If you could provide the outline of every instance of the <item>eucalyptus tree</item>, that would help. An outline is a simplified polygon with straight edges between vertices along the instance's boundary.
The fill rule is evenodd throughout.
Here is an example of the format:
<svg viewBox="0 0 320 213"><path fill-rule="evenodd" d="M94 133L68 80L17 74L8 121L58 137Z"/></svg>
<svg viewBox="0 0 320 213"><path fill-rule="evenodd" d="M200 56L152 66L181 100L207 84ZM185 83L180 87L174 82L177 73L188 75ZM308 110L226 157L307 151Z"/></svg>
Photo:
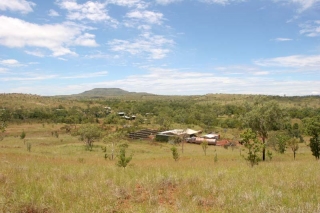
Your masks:
<svg viewBox="0 0 320 213"><path fill-rule="evenodd" d="M256 132L255 132L250 129L248 129L240 135L241 139L240 144L244 145L244 147L246 147L248 151L247 156L244 156L245 160L247 160L253 168L254 165L258 165L259 161L261 161L261 159L259 156L262 149L264 149L264 145L258 138Z"/></svg>
<svg viewBox="0 0 320 213"><path fill-rule="evenodd" d="M121 140L124 137L123 132L117 131L119 132L116 132L110 133L103 138L104 143L105 143L111 146L111 154L110 158L112 161L115 157L115 152L118 144Z"/></svg>
<svg viewBox="0 0 320 213"><path fill-rule="evenodd" d="M102 136L102 132L100 128L96 125L92 124L86 124L82 126L81 126L78 131L78 135L80 136L80 140L85 142L87 149L91 151L93 147L93 142L97 140Z"/></svg>
<svg viewBox="0 0 320 213"><path fill-rule="evenodd" d="M314 155L316 159L319 160L320 156L320 116L316 116L318 117L315 117L307 119L304 120L305 129L307 134L311 136L309 145L311 149L313 157Z"/></svg>
<svg viewBox="0 0 320 213"><path fill-rule="evenodd" d="M296 138L290 138L292 139L288 140L288 145L291 149L292 150L294 155L294 160L296 157L296 153L299 148L299 140Z"/></svg>
<svg viewBox="0 0 320 213"><path fill-rule="evenodd" d="M8 121L10 117L10 113L5 109L0 109L0 140L4 139L3 138L2 134L1 133L5 132L7 125L7 121Z"/></svg>
<svg viewBox="0 0 320 213"><path fill-rule="evenodd" d="M268 138L268 133L273 130L280 130L283 124L286 123L286 117L283 111L280 107L278 103L271 101L273 102L266 102L268 103L260 102L256 102L254 108L253 106L252 110L247 113L243 116L243 121L246 127L248 127L252 129L261 139L263 144L265 145ZM265 161L265 157L266 153L265 146L263 146L262 155L262 160Z"/></svg>

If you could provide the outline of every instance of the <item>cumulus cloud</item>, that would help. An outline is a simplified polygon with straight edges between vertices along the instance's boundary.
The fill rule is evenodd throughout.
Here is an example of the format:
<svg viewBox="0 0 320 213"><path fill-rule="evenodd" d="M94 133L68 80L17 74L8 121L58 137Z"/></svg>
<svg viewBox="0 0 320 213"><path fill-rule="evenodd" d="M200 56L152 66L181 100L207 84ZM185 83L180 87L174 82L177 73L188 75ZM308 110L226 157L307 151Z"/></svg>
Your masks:
<svg viewBox="0 0 320 213"><path fill-rule="evenodd" d="M300 30L300 34L307 35L305 36L311 37L315 37L320 36L320 20L316 20L318 21L312 21L311 23L311 21L305 24L300 25L300 26L302 29Z"/></svg>
<svg viewBox="0 0 320 213"><path fill-rule="evenodd" d="M268 71L263 70L259 67L255 66L234 65L231 66L217 67L214 68L214 70L226 75L248 75L246 76L253 75L268 75L271 73Z"/></svg>
<svg viewBox="0 0 320 213"><path fill-rule="evenodd" d="M135 74L116 80L110 80L95 82L88 82L81 84L65 84L73 78L91 78L100 77L108 75L107 71L61 76L35 73L28 75L0 78L0 81L19 81L27 85L29 80L30 87L19 87L9 90L11 92L19 92L39 94L40 90L42 95L73 94L99 87L118 87L122 84L121 88L129 91L144 92L165 95L195 95L213 93L246 94L293 95L301 95L320 94L320 81L316 79L308 80L293 80L291 79L271 76L254 76L250 75L236 76L223 76L210 72L204 72L196 70L190 70L159 67L149 67L144 74ZM43 81L50 79L59 79L60 84L56 81L50 85L46 84L36 85L31 81Z"/></svg>
<svg viewBox="0 0 320 213"><path fill-rule="evenodd" d="M316 85L319 85L320 81L318 80L303 81L299 80L291 80L268 77L243 76L241 77L227 77L205 72L195 71L184 71L176 69L152 67L144 74L127 76L126 78L116 80L104 81L93 83L70 85L66 88L58 90L64 93L69 90L73 93L82 92L93 88L102 87L118 87L122 84L121 88L129 91L144 92L165 95L195 95L211 93L251 94L259 94L282 95L284 91L287 91L286 95L299 95L320 94L320 88Z"/></svg>
<svg viewBox="0 0 320 213"><path fill-rule="evenodd" d="M45 80L52 79L56 78L56 75L46 75L39 74L32 76L16 77L4 77L0 78L0 81L24 81L22 82L29 81L41 81ZM20 92L25 92L23 93L27 92L25 90L21 90ZM38 92L35 92L37 91L33 92L35 94Z"/></svg>
<svg viewBox="0 0 320 213"><path fill-rule="evenodd" d="M7 73L7 70L9 69L5 68L1 68L0 66L0 73L3 73L1 74L6 73Z"/></svg>
<svg viewBox="0 0 320 213"><path fill-rule="evenodd" d="M165 38L166 37L158 35L154 35L147 33L141 35L140 36L137 40L132 41L116 39L113 40L108 43L112 51L121 52L125 52L129 53L133 55L139 55L144 53L148 55L150 59L160 59L166 57L166 56L170 51L169 47L173 45L174 44L173 40Z"/></svg>
<svg viewBox="0 0 320 213"><path fill-rule="evenodd" d="M75 39L74 43L75 45L93 47L99 46L98 45L95 40L95 35L87 33L86 33L82 35L81 35L77 38Z"/></svg>
<svg viewBox="0 0 320 213"><path fill-rule="evenodd" d="M287 41L291 41L294 39L288 38L278 38L274 39L274 41L283 42Z"/></svg>
<svg viewBox="0 0 320 213"><path fill-rule="evenodd" d="M205 3L214 4L227 5L231 3L241 2L245 2L247 0L198 0L201 2Z"/></svg>
<svg viewBox="0 0 320 213"><path fill-rule="evenodd" d="M0 63L1 65L6 66L22 66L22 64L20 64L20 62L14 59L8 59L4 60L1 60Z"/></svg>
<svg viewBox="0 0 320 213"><path fill-rule="evenodd" d="M59 13L56 11L52 9L50 10L49 11L48 15L52 17L56 17L59 16Z"/></svg>
<svg viewBox="0 0 320 213"><path fill-rule="evenodd" d="M4 16L0 16L0 23L2 23L0 26L0 43L1 45L13 48L31 47L44 48L51 50L53 52L52 56L75 55L77 54L70 50L69 46L81 45L82 46L95 46L97 45L92 34L88 34L83 32L87 29L86 27L72 23L52 24L40 25L28 22L15 18L8 17Z"/></svg>
<svg viewBox="0 0 320 213"><path fill-rule="evenodd" d="M41 57L41 58L45 56L45 55L42 51L38 50L30 51L26 50L25 53L27 53L27 54L39 57Z"/></svg>
<svg viewBox="0 0 320 213"><path fill-rule="evenodd" d="M88 1L83 4L79 4L74 0L58 0L58 4L62 9L66 9L68 12L67 18L70 20L89 20L95 22L99 22L104 21L110 23L110 25L115 27L118 23L117 21L109 16L106 7L106 3L102 3L98 2Z"/></svg>
<svg viewBox="0 0 320 213"><path fill-rule="evenodd" d="M157 3L162 5L166 5L177 2L181 2L183 0L156 0Z"/></svg>
<svg viewBox="0 0 320 213"><path fill-rule="evenodd" d="M320 0L274 0L274 2L280 2L284 3L297 5L299 9L298 8L298 12L304 12L304 11L309 9L313 7L320 2Z"/></svg>
<svg viewBox="0 0 320 213"><path fill-rule="evenodd" d="M156 24L160 25L162 22L163 18L163 14L161 13L150 11L144 10L142 11L138 10L134 10L136 11L132 11L126 14L126 17L131 19L140 20L144 22L152 24Z"/></svg>
<svg viewBox="0 0 320 213"><path fill-rule="evenodd" d="M257 65L267 67L265 66L272 67L280 67L299 68L305 68L309 69L312 68L319 69L320 65L320 55L313 55L309 56L303 55L291 55L293 56L279 57L267 59L260 59L253 62Z"/></svg>
<svg viewBox="0 0 320 213"><path fill-rule="evenodd" d="M148 5L145 1L141 0L107 0L106 3L108 4L112 4L125 7L134 7L140 9L144 9L148 7Z"/></svg>
<svg viewBox="0 0 320 213"><path fill-rule="evenodd" d="M61 77L61 79L73 79L86 78L90 78L101 77L106 76L108 75L108 71L103 71L99 72L87 73L81 74L77 74L70 76Z"/></svg>
<svg viewBox="0 0 320 213"><path fill-rule="evenodd" d="M7 11L5 10L16 11L23 13L28 13L33 11L33 7L37 5L36 4L30 1L22 0L1 0L0 3L0 10Z"/></svg>

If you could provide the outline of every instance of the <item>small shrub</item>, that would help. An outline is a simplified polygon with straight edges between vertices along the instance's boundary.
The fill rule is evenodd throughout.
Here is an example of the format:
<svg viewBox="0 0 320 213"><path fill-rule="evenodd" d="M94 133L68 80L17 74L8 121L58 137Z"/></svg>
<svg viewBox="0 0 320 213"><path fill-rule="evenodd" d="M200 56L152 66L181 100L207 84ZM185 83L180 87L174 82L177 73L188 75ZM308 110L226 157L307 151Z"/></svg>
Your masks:
<svg viewBox="0 0 320 213"><path fill-rule="evenodd" d="M128 147L128 145L126 144L121 144L123 145L119 145L119 149L120 148L118 157L119 159L117 163L117 166L122 167L125 169L125 168L129 163L132 159L132 155L131 155L128 157L126 157L126 150Z"/></svg>
<svg viewBox="0 0 320 213"><path fill-rule="evenodd" d="M25 131L23 129L23 131L20 135L20 139L22 140L25 139L26 135Z"/></svg>
<svg viewBox="0 0 320 213"><path fill-rule="evenodd" d="M269 150L267 152L267 156L269 160L270 161L271 161L273 157L273 153Z"/></svg>
<svg viewBox="0 0 320 213"><path fill-rule="evenodd" d="M214 150L215 153L214 158L215 159L213 159L216 164L218 161L218 155L217 150Z"/></svg>
<svg viewBox="0 0 320 213"><path fill-rule="evenodd" d="M27 151L30 152L31 152L31 143L27 143Z"/></svg>
<svg viewBox="0 0 320 213"><path fill-rule="evenodd" d="M173 157L174 160L177 161L179 160L179 154L177 149L174 145L171 149Z"/></svg>
<svg viewBox="0 0 320 213"><path fill-rule="evenodd" d="M258 165L259 161L261 161L261 159L259 156L259 155L263 149L264 148L264 144L258 139L256 133L251 130L252 129L248 129L240 136L243 138L241 142L248 150L247 156L244 156L245 160L247 160L250 164L252 168L254 165Z"/></svg>
<svg viewBox="0 0 320 213"><path fill-rule="evenodd" d="M78 162L83 163L85 162L84 158L78 158Z"/></svg>
<svg viewBox="0 0 320 213"><path fill-rule="evenodd" d="M205 139L201 144L203 150L205 155L206 155L207 150L208 146L208 143Z"/></svg>

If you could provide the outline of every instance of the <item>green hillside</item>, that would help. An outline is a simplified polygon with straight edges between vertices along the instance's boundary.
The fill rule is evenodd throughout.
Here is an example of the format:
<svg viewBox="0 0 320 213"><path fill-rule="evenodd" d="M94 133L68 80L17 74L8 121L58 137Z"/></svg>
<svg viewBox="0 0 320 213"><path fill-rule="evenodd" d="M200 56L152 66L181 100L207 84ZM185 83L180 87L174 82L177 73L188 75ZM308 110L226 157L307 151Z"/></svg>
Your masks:
<svg viewBox="0 0 320 213"><path fill-rule="evenodd" d="M86 91L82 93L74 95L72 96L85 97L105 97L116 96L114 97L121 96L128 96L147 95L152 95L154 94L144 93L131 92L118 88L94 88L94 89Z"/></svg>

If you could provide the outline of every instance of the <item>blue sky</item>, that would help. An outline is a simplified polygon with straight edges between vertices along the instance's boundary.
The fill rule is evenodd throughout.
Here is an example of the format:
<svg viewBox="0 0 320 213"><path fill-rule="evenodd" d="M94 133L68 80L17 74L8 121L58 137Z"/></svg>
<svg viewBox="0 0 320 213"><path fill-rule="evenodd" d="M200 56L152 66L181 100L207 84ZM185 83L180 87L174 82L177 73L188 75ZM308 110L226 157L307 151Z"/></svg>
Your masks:
<svg viewBox="0 0 320 213"><path fill-rule="evenodd" d="M27 93L43 95L59 95L74 94L95 88L120 88L130 91L169 95L200 95L210 93L248 94L287 95L320 95L320 0L155 0L151 1L135 0L99 0L95 1L77 0L0 0L0 93Z"/></svg>

